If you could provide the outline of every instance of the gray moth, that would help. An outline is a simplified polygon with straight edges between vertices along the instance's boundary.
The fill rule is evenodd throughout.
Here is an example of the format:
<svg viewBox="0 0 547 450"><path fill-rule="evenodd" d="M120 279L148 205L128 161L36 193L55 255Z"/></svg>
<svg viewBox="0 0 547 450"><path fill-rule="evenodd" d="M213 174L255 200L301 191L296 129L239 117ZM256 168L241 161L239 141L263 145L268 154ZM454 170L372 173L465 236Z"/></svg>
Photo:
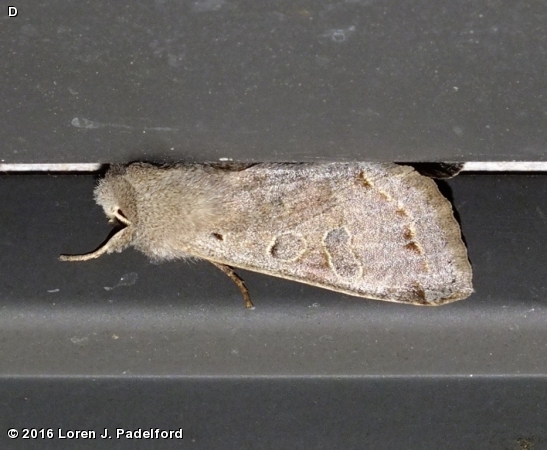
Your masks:
<svg viewBox="0 0 547 450"><path fill-rule="evenodd" d="M95 188L94 197L110 220L122 226L100 249L86 255L60 256L63 261L85 261L132 246L155 261L189 258L200 258L212 262L234 280L243 294L247 308L252 306L248 290L232 268L241 268L360 297L418 305L439 305L466 298L472 293L472 270L451 205L432 180L419 174L412 167L388 163L353 163L178 164L161 166L144 163L112 166Z"/></svg>

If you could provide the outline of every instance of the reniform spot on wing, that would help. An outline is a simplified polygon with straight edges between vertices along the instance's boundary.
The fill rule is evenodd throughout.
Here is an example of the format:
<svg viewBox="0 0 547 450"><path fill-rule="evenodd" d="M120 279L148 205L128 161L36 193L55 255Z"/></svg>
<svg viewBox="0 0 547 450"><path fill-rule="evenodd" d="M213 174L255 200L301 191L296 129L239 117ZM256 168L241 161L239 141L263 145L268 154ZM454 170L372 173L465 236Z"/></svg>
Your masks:
<svg viewBox="0 0 547 450"><path fill-rule="evenodd" d="M355 256L350 246L350 241L351 237L346 227L341 227L328 231L323 240L323 242L329 265L338 277L348 280L352 280L361 276L362 272L362 266Z"/></svg>

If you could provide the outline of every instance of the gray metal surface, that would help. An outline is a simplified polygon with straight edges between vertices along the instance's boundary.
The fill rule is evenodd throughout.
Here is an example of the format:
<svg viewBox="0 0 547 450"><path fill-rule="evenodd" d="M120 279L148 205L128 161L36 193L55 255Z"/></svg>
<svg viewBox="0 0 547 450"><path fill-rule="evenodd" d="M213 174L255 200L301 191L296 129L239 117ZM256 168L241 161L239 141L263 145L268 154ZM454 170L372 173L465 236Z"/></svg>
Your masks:
<svg viewBox="0 0 547 450"><path fill-rule="evenodd" d="M56 256L95 249L111 231L101 210L92 202L93 175L0 175L0 445L1 449L161 448L424 449L547 449L547 331L547 239L547 175L462 175L441 184L457 209L473 266L476 293L466 300L439 308L420 308L360 299L242 271L257 309L245 311L239 292L226 276L206 262L153 265L133 250L81 264L60 263ZM545 114L547 55L544 5L499 1L455 2L375 0L255 2L236 0L125 2L52 1L18 3L19 16L8 19L6 5L0 12L1 85L0 106L0 170L15 170L7 164L89 164L135 160L204 160L303 161L332 160L435 161L547 161ZM7 439L6 430L12 427L103 431L104 427L184 429L184 441Z"/></svg>
<svg viewBox="0 0 547 450"><path fill-rule="evenodd" d="M454 200L473 265L475 293L467 300L436 308L415 307L360 299L288 281L242 271L257 309L245 310L239 291L226 276L207 262L150 264L145 257L131 250L83 263L63 263L56 260L60 253L81 253L98 247L111 230L100 208L92 202L93 176L7 175L0 177L0 233L0 262L4 276L0 277L0 375L7 376L217 376L251 377L274 376L411 376L444 375L468 377L483 375L541 375L547 373L546 291L547 243L545 239L547 184L546 175L461 175L441 185Z"/></svg>
<svg viewBox="0 0 547 450"><path fill-rule="evenodd" d="M158 428L165 430L182 428L184 439L97 439L62 440L58 439L10 440L0 432L1 449L38 449L42 450L79 449L242 449L356 449L400 450L405 449L490 450L542 450L547 448L545 425L547 394L544 380L531 378L487 378L486 379L432 378L325 379L178 379L78 380L70 379L0 380L1 409L5 418L3 425L20 429L30 426L51 428L57 436L59 428L66 434L68 430L90 430L102 435L105 427L113 437L118 427L127 430Z"/></svg>
<svg viewBox="0 0 547 450"><path fill-rule="evenodd" d="M122 5L104 0L87 2L57 1L20 3L18 18L7 18L7 7L2 12L0 34L2 93L0 100L0 163L49 163L122 162L137 159L216 160L220 158L261 161L360 160L408 161L429 160L546 160L547 131L544 125L547 59L545 12L541 2L437 2L433 0L394 1L279 1L258 3L244 0L219 0L132 2Z"/></svg>

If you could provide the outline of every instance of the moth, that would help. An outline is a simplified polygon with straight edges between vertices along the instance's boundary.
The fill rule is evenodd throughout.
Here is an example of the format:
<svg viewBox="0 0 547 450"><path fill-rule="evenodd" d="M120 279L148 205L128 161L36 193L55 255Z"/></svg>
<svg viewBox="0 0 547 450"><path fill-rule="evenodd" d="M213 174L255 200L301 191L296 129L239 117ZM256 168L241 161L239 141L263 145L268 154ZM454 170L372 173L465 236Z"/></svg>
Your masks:
<svg viewBox="0 0 547 450"><path fill-rule="evenodd" d="M64 261L85 261L132 246L155 261L189 258L197 258L209 261L226 273L239 286L247 307L253 306L246 286L232 268L241 268L360 297L417 305L439 305L468 297L472 292L472 271L458 225L449 202L440 192L434 181L416 172L412 167L388 163L340 163L181 164L158 166L146 163L112 166L95 188L94 197L109 219L122 227L98 250L88 254L59 257Z"/></svg>

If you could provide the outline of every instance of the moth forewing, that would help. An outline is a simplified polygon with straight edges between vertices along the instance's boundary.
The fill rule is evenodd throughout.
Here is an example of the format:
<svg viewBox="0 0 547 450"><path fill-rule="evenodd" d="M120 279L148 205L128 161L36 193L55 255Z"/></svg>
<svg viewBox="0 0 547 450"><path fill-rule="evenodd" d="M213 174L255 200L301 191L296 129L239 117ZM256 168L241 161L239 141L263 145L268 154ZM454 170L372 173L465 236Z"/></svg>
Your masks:
<svg viewBox="0 0 547 450"><path fill-rule="evenodd" d="M433 181L420 175L409 167L386 164L305 164L301 165L258 165L232 175L243 188L230 194L241 200L232 205L232 214L244 218L245 226L222 229L223 240L214 239L210 229L204 229L192 242L193 251L202 257L233 266L306 283L353 295L377 299L418 304L440 304L467 297L471 292L471 270L458 225L453 216L451 205L441 194Z"/></svg>
<svg viewBox="0 0 547 450"><path fill-rule="evenodd" d="M226 266L232 266L305 283L356 296L411 304L436 305L465 298L472 293L471 268L450 203L444 198L433 181L420 175L410 167L391 164L363 163L289 164L258 164L236 168L185 164L161 167L138 163L106 176L96 189L96 199L106 212L117 209L133 228L131 244L155 260L164 260L195 256Z"/></svg>

